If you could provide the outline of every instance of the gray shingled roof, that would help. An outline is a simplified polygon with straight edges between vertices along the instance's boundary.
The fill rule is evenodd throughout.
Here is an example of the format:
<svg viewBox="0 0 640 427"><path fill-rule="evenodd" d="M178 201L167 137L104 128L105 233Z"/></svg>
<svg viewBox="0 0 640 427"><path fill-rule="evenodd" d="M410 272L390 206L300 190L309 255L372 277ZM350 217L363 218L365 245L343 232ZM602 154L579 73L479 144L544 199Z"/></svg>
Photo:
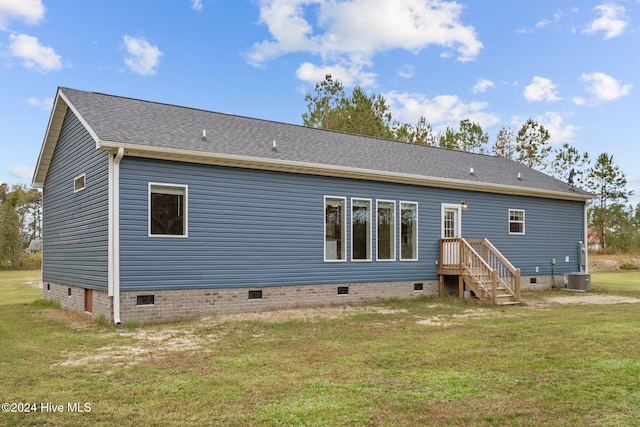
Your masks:
<svg viewBox="0 0 640 427"><path fill-rule="evenodd" d="M401 174L473 183L481 188L482 184L504 186L554 193L556 198L564 192L571 199L587 199L589 194L526 166L508 159L342 133L306 127L122 97L64 88L59 90L68 100L70 105L93 130L100 141L107 141L166 151L177 150L210 155L232 155L274 161L316 164L396 174ZM206 130L206 141L201 137ZM273 140L277 148L273 150Z"/></svg>

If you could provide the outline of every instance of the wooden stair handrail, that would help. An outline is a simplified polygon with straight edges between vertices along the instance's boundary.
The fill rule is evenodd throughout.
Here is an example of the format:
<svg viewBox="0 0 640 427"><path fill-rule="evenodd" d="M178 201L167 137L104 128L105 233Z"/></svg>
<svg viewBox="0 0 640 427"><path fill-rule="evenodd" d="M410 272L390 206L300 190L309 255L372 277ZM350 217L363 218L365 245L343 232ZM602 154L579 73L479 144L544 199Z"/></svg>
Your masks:
<svg viewBox="0 0 640 427"><path fill-rule="evenodd" d="M489 280L491 283L491 298L493 303L495 303L495 296L497 293L497 276L495 271L469 243L464 239L460 238L460 263L466 274L472 278L477 285L484 286ZM480 289L485 293L489 290L487 289Z"/></svg>
<svg viewBox="0 0 640 427"><path fill-rule="evenodd" d="M483 240L486 246L502 263L510 271L513 276L513 289L507 286L513 293L515 297L519 302L520 298L520 270L511 264L509 260L487 239L483 237Z"/></svg>
<svg viewBox="0 0 640 427"><path fill-rule="evenodd" d="M511 264L509 260L486 238L479 239L467 239L471 245L479 245L483 257L488 261L491 257L497 262L488 262L492 268L498 271L499 280L518 301L520 298L520 270Z"/></svg>
<svg viewBox="0 0 640 427"><path fill-rule="evenodd" d="M514 267L487 238L475 239L453 238L442 238L440 242L440 265L443 270L457 268L469 276L479 285L491 281L491 301L496 304L497 289L499 282L518 302L520 298L520 269ZM455 243L459 244L456 262L452 263L450 258L455 254L455 247L448 247L447 243ZM484 280L477 276L484 276Z"/></svg>
<svg viewBox="0 0 640 427"><path fill-rule="evenodd" d="M506 267L514 274L517 269L510 262L487 238L483 238L481 239L468 239L471 240L481 240L483 245L485 245Z"/></svg>

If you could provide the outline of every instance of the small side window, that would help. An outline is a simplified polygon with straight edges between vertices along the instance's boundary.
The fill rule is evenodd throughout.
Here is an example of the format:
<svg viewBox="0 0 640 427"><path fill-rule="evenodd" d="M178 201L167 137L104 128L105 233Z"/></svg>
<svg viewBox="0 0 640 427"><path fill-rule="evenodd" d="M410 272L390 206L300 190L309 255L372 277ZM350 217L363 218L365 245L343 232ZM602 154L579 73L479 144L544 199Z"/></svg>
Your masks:
<svg viewBox="0 0 640 427"><path fill-rule="evenodd" d="M78 192L84 190L86 187L86 173L74 178L74 192Z"/></svg>
<svg viewBox="0 0 640 427"><path fill-rule="evenodd" d="M509 234L519 234L521 235L525 234L525 210L509 209Z"/></svg>

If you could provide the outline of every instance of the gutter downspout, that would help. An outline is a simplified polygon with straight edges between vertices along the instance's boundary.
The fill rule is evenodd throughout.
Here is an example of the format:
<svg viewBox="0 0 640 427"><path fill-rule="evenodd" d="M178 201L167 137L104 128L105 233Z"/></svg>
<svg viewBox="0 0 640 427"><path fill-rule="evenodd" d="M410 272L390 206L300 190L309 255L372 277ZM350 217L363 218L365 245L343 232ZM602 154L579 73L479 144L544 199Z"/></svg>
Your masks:
<svg viewBox="0 0 640 427"><path fill-rule="evenodd" d="M115 325L121 324L120 315L120 254L119 231L119 199L120 163L124 155L124 147L119 147L113 161L113 166L112 199L110 216L112 224L111 231L112 231L111 240L111 269L112 277L110 282L113 299L113 320Z"/></svg>
<svg viewBox="0 0 640 427"><path fill-rule="evenodd" d="M585 201L584 206L584 238L585 260L585 269L584 273L589 273L589 257L588 259L589 248L588 237L589 239L588 232L588 201Z"/></svg>

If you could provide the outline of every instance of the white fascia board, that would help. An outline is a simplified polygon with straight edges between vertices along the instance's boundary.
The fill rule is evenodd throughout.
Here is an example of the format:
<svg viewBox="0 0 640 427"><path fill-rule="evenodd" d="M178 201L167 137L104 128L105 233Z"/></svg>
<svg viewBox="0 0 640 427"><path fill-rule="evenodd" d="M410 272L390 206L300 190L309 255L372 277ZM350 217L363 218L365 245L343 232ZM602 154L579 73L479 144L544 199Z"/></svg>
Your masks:
<svg viewBox="0 0 640 427"><path fill-rule="evenodd" d="M32 180L32 186L35 188L41 188L43 187L46 176L61 129L65 114L66 114L67 104L65 100L61 98L59 89L58 89L47 127Z"/></svg>
<svg viewBox="0 0 640 427"><path fill-rule="evenodd" d="M35 188L43 188L48 171L58 140L67 110L67 108L71 109L89 133L96 143L97 148L99 139L96 133L88 124L78 111L64 94L60 88L57 92L53 107L37 163L31 185Z"/></svg>
<svg viewBox="0 0 640 427"><path fill-rule="evenodd" d="M99 148L99 138L97 134L75 107L67 98L61 90L60 95L65 101L68 106L81 123L96 143L96 148Z"/></svg>
<svg viewBox="0 0 640 427"><path fill-rule="evenodd" d="M296 161L289 161L219 153L209 153L163 147L159 147L102 140L98 144L98 148L113 151L121 147L125 149L127 156L149 158L234 167L315 175L339 177L445 188L503 194L518 195L565 200L584 201L591 199L591 196L578 193L573 194L562 192L483 182L479 183L462 180L374 170Z"/></svg>

